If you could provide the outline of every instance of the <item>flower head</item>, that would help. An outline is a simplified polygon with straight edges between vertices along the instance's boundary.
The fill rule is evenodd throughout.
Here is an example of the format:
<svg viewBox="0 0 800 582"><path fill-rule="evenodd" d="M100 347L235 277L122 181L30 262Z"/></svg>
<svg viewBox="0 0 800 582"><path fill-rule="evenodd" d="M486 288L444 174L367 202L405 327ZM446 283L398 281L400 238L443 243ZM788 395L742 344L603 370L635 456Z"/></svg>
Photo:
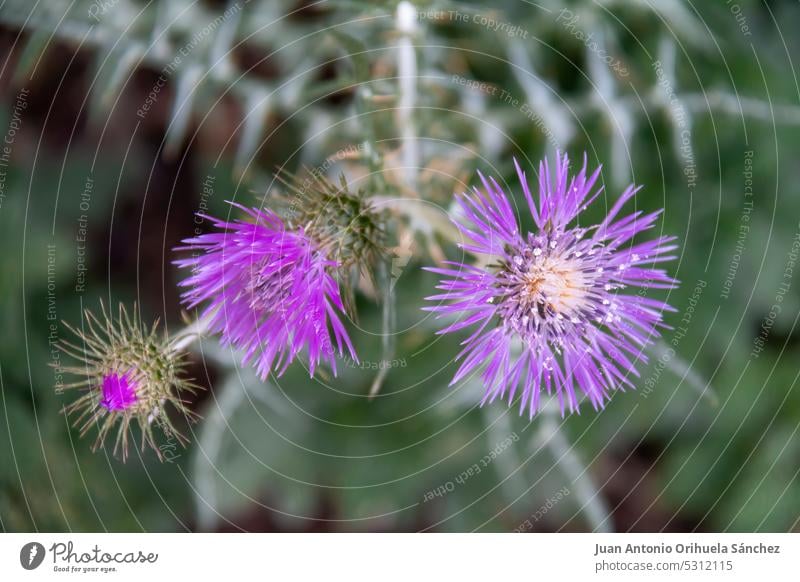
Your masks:
<svg viewBox="0 0 800 582"><path fill-rule="evenodd" d="M64 324L79 339L78 344L60 340L56 345L61 351L77 360L80 365L59 367L59 371L78 377L75 381L57 386L58 390L76 388L84 392L79 398L64 408L66 414L76 416L74 424L80 427L81 437L96 425L99 430L94 449L103 445L107 435L117 426L114 453L121 452L123 460L127 457L129 434L134 421L141 429L142 449L147 445L151 446L161 459L153 428L158 427L169 438L174 438L183 445L188 441L174 426L167 413L168 405L175 409L189 421L193 421L197 416L187 409L185 401L181 397L182 392L193 392L197 387L183 377L183 354L175 350L167 336L158 332L157 322L149 329L144 327L135 309L132 318L121 304L116 321L102 307L102 318L98 319L89 311L85 311L85 323L80 330Z"/></svg>
<svg viewBox="0 0 800 582"><path fill-rule="evenodd" d="M311 376L321 361L327 361L335 372L335 351L342 355L344 348L356 359L353 347L340 317L344 307L334 274L341 264L327 255L323 246L304 227L290 228L273 210L249 208L234 204L251 218L252 222L241 220L227 221L205 216L220 232L205 234L183 241L187 246L179 250L192 251L191 257L176 261L177 266L191 269L191 275L180 283L186 289L181 298L189 309L205 304L203 317L209 318L209 330L220 334L223 342L243 350L243 364L254 362L261 377L265 379L274 368L281 374L304 348L307 352Z"/></svg>
<svg viewBox="0 0 800 582"><path fill-rule="evenodd" d="M472 326L478 326L465 341L454 383L480 368L486 391L483 402L506 397L511 404L520 389L520 411L527 409L531 417L541 406L541 392L555 393L562 410L578 410L577 390L584 394L596 409L603 407L613 389L633 386L629 376L637 376L636 361L647 361L641 350L658 335L663 311L673 311L666 303L646 296L647 288L672 288L678 283L655 265L673 259L674 237L662 236L646 242L633 242L634 236L651 228L662 211L644 214L641 210L618 219L621 209L639 190L631 185L623 192L600 223L587 228L576 223L579 215L603 190L595 188L600 168L587 175L585 158L583 169L570 179L567 155L558 157L554 173L546 162L539 164L539 194L535 201L522 169L514 162L536 231L522 233L509 199L494 179L480 178L484 189L457 197L462 215L454 222L465 240L461 248L489 260L485 267L448 261L448 267L428 269L445 277L437 288L444 292L427 298L438 303L427 308L440 316L458 316L457 320L438 333L450 333Z"/></svg>

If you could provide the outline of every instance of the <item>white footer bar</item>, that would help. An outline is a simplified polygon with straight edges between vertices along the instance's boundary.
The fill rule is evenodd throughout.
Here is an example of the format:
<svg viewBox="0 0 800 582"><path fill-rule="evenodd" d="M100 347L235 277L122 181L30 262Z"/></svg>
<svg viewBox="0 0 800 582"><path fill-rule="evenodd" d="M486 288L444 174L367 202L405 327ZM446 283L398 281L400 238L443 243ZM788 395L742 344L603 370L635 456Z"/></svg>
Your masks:
<svg viewBox="0 0 800 582"><path fill-rule="evenodd" d="M373 534L0 534L0 580L74 579L139 580L147 579L168 580L167 576L181 576L187 582L195 578L238 581L251 579L276 580L374 581L483 580L541 579L542 575L571 580L611 579L624 580L771 580L800 580L800 534Z"/></svg>

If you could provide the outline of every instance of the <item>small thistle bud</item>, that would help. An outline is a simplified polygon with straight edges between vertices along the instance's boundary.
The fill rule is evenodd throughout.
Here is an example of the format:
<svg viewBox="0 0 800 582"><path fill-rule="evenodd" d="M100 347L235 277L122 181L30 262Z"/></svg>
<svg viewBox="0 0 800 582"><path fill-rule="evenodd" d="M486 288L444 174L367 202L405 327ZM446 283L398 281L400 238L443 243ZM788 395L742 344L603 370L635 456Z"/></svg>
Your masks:
<svg viewBox="0 0 800 582"><path fill-rule="evenodd" d="M194 392L197 386L183 378L184 354L175 349L169 338L158 330L158 322L148 329L142 323L134 308L132 318L121 304L116 322L101 305L102 316L99 320L90 310L85 310L85 324L80 330L63 323L80 341L75 344L62 340L57 343L58 349L78 361L80 365L60 367L60 371L79 378L58 388L81 390L83 394L62 410L66 415L75 417L73 425L79 428L82 437L96 425L99 431L92 450L102 447L107 436L116 427L117 432L113 452L121 454L123 462L127 457L132 422L138 423L141 433L141 448L150 445L161 459L154 432L154 427L160 429L168 439L174 439L183 446L189 441L174 426L165 409L169 404L189 421L195 421L196 415L189 411L181 397L182 392Z"/></svg>

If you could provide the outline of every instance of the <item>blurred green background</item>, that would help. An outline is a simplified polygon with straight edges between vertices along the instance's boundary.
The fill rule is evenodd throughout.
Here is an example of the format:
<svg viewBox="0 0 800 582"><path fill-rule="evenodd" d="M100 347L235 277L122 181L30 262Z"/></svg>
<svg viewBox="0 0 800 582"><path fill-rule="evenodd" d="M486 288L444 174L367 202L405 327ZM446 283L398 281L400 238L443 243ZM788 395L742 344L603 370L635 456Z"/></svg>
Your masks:
<svg viewBox="0 0 800 582"><path fill-rule="evenodd" d="M587 516L583 491L589 479L598 492L593 504L610 512L603 526L620 531L797 531L800 517L800 393L797 389L798 293L792 246L800 230L798 35L799 4L791 0L719 2L572 1L420 2L405 24L394 2L51 1L44 4L8 0L0 5L0 135L0 389L0 526L5 531L584 531L597 526ZM105 450L90 453L91 436L81 440L59 410L74 394L55 394L52 339L67 334L60 321L77 321L82 308L137 301L147 321L160 317L173 332L182 326L172 247L194 232L197 209L227 217L227 199L253 205L271 188L275 168L324 168L377 196L419 198L391 231L414 236L395 274L394 360L378 398L366 398L377 370L342 365L338 379L310 381L301 365L264 384L209 337L196 346L189 371L206 390L191 405L204 419L187 429L193 440L186 450L161 443L168 461L160 464L151 450L122 463ZM677 310L633 392L617 393L601 414L584 407L581 414L556 420L571 449L562 457L539 417L529 422L501 403L478 409L481 387L473 383L448 387L461 337L435 337L436 324L419 310L436 281L421 269L441 254L458 256L442 225L454 194L473 184L475 168L503 179L517 195L513 156L529 169L557 148L602 164L606 193L586 219L597 218L631 180L644 185L636 209L666 208L658 229L679 236L680 258L667 267L683 284L667 298ZM348 326L360 356L366 363L382 361L383 314L374 297L359 294L359 323ZM397 67L410 42L416 67L410 82ZM403 165L410 159L419 164L410 177Z"/></svg>

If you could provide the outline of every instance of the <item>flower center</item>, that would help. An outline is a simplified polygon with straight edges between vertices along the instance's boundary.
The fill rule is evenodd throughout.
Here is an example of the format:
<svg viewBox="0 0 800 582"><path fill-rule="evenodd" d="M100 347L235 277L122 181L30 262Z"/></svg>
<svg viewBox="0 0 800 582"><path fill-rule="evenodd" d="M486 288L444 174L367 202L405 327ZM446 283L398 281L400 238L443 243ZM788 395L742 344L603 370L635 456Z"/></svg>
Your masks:
<svg viewBox="0 0 800 582"><path fill-rule="evenodd" d="M250 275L245 286L245 292L250 309L256 312L273 311L278 311L285 308L285 303L290 297L291 272L284 266L279 266L276 270L272 256L253 264L250 270Z"/></svg>
<svg viewBox="0 0 800 582"><path fill-rule="evenodd" d="M560 256L547 256L538 261L531 262L526 272L520 274L519 302L538 312L565 316L571 313L578 312L584 306L587 290L589 283L586 276L575 262Z"/></svg>
<svg viewBox="0 0 800 582"><path fill-rule="evenodd" d="M507 259L503 262L497 275L500 294L497 312L509 328L534 345L543 341L558 343L566 330L578 326L583 328L591 321L604 320L610 307L610 301L603 301L598 290L603 290L607 275L600 265L604 250L581 238L584 231L577 229L567 233L530 235L524 248L509 249Z"/></svg>
<svg viewBox="0 0 800 582"><path fill-rule="evenodd" d="M308 269L308 263L313 257L309 241L296 232L287 232L279 236L275 249L263 256L254 253L249 269L248 277L244 287L245 298L251 310L257 313L272 312L285 312L292 298L292 288L298 276L298 269Z"/></svg>

